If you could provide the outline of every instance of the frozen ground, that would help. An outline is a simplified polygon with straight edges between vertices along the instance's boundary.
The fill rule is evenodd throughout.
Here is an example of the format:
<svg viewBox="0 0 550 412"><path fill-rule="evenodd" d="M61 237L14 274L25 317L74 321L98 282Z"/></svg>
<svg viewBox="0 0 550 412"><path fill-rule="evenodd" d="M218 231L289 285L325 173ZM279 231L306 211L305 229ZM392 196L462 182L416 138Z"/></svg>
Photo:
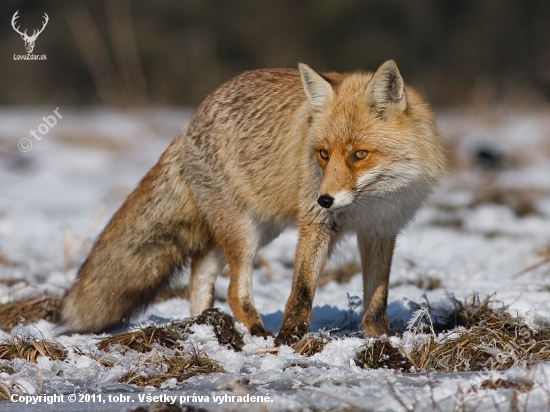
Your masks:
<svg viewBox="0 0 550 412"><path fill-rule="evenodd" d="M439 113L438 120L450 157L450 174L418 218L399 237L392 270L388 314L393 329L402 332L418 304L448 305L452 295L461 300L477 292L483 297L497 292L495 299L507 305L513 314L545 315L550 309L550 264L536 265L545 259L541 252L550 247L550 111L519 111L503 108L491 110L458 110ZM11 335L32 334L59 342L69 349L69 357L63 362L41 357L38 362L12 361L16 374L0 373L0 383L20 394L104 394L126 394L126 402L41 404L27 407L8 401L0 402L0 410L117 410L138 406L141 395L153 394L209 396L209 402L188 402L195 407L228 410L296 410L300 409L399 410L508 410L519 404L519 410L548 410L550 406L550 364L540 364L528 370L516 368L504 372L403 374L388 370L362 370L351 359L364 341L356 336L334 341L309 359L284 347L278 355L256 356L256 350L273 342L247 336L245 350L240 354L219 346L208 327L199 328L189 341L222 365L226 373L192 377L180 386L158 390L117 383L118 379L140 355L127 352L112 369L71 350L76 347L96 350L94 335L60 336L57 327L43 320L33 325L15 327ZM0 281L0 304L18 300L41 289L61 294L74 280L77 268L100 230L125 197L157 159L189 117L190 111L165 109L121 113L99 109L78 111L60 108L62 118L40 141L29 135L52 113L53 108L0 110L0 279L13 281ZM289 292L296 232L288 231L261 252L268 265L260 265L254 273L254 298L267 328L277 333L283 307ZM348 283L328 282L316 292L311 331L326 331L350 325L357 328L358 315L349 307L348 295L362 295L361 276L353 276ZM189 317L189 302L176 298L152 306L136 320L142 324ZM529 380L534 388L525 394L511 389L482 389L479 384L487 378ZM358 259L353 238L339 247L328 268L335 268ZM212 396L226 394L269 396L271 403L215 403ZM220 276L216 284L217 306L230 313L225 297L228 279ZM439 287L425 289L429 279L439 282ZM17 146L21 138L30 139L21 146L29 151L21 152ZM398 346L405 343L395 336L392 341ZM0 342L11 334L0 332ZM177 282L186 284L185 272Z"/></svg>

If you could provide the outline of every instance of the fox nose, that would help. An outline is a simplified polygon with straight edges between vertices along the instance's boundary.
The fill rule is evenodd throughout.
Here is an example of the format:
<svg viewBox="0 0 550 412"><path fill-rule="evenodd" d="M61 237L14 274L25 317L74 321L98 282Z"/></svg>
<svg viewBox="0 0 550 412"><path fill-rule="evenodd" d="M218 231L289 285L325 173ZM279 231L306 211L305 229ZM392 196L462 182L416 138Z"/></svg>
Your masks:
<svg viewBox="0 0 550 412"><path fill-rule="evenodd" d="M329 195L321 195L317 200L318 204L324 208L330 208L334 201L334 198Z"/></svg>

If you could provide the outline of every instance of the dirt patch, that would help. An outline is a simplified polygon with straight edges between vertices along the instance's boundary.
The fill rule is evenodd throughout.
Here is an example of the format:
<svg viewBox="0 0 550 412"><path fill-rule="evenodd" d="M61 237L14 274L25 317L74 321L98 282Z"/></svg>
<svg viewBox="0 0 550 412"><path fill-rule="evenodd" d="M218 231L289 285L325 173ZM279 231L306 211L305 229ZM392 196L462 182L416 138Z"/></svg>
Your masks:
<svg viewBox="0 0 550 412"><path fill-rule="evenodd" d="M373 344L365 345L361 350L356 353L354 360L356 365L366 369L378 369L382 368L408 372L411 368L413 366L409 360L403 355L399 349L395 348L387 340L375 340Z"/></svg>
<svg viewBox="0 0 550 412"><path fill-rule="evenodd" d="M229 315L221 313L220 309L216 308L205 309L200 315L186 323L188 325L195 324L212 326L215 335L220 345L225 345L230 347L236 351L241 351L244 344L244 342L240 333L236 331L234 319Z"/></svg>
<svg viewBox="0 0 550 412"><path fill-rule="evenodd" d="M191 319L180 322L175 322L159 325L152 325L143 327L136 331L124 332L110 336L99 341L98 345L98 349L103 350L109 350L114 345L119 345L126 349L132 349L143 353L151 351L154 345L159 345L169 348L182 348L179 342L187 339L188 335L193 333L189 326L195 324L211 326L220 345L224 345L229 347L236 351L240 351L244 345L241 334L236 331L234 320L231 316L224 314L217 308L211 308L206 310L201 314Z"/></svg>

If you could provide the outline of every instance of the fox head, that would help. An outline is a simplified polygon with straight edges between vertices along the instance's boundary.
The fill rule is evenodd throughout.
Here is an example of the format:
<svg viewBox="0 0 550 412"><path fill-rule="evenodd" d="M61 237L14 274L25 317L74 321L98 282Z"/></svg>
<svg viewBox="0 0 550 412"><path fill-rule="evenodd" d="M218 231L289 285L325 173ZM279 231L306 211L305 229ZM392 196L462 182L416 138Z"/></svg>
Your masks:
<svg viewBox="0 0 550 412"><path fill-rule="evenodd" d="M442 158L439 139L430 110L417 93L405 85L395 62L391 60L382 64L375 73L321 74L304 64L300 64L299 68L310 115L310 125L308 134L312 155L322 175L317 202L324 208L337 210L349 206L359 197L367 193L378 196L413 186L430 186L442 174L444 162Z"/></svg>

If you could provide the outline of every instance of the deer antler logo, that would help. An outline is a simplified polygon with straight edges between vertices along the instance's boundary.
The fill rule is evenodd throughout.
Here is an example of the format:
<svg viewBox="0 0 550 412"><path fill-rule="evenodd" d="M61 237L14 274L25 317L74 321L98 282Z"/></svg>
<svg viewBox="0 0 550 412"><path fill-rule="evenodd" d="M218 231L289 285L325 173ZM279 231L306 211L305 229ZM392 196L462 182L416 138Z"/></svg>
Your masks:
<svg viewBox="0 0 550 412"><path fill-rule="evenodd" d="M25 46L28 54L32 53L34 48L35 42L39 34L43 31L47 24L49 20L48 14L44 13L45 20L41 29L39 30L34 30L32 36L28 36L26 33L27 29L25 32L21 32L17 26L16 28L16 20L19 18L18 11L16 11L12 19L11 23L14 30L19 33L25 42Z"/></svg>

